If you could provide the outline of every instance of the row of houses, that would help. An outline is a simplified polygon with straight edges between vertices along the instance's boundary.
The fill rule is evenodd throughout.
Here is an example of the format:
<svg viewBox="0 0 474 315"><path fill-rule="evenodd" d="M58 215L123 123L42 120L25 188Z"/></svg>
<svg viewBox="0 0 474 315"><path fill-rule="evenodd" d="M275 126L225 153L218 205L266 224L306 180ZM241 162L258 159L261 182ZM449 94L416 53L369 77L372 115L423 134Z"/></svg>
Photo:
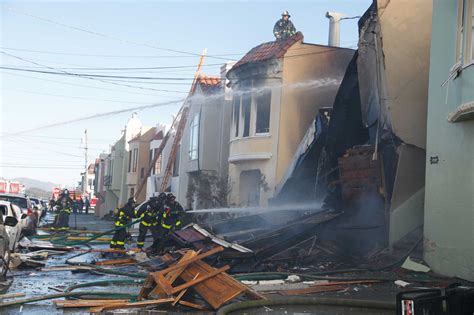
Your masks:
<svg viewBox="0 0 474 315"><path fill-rule="evenodd" d="M196 87L187 103L189 115L172 168L172 176L167 189L175 194L186 209L249 206L266 206L283 199L296 203L300 199L315 199L317 187L321 181L320 169L328 168L324 202L331 203L331 197L342 195L335 187L342 181L334 171L352 148L369 144L375 151L373 160L381 160L377 164L381 188L376 190L378 197L362 204L360 199L347 207L351 224L381 226L380 235L367 237L364 242L377 240L377 244L392 245L418 228L423 229L426 260L436 272L474 280L474 207L473 203L474 187L473 156L474 148L474 48L474 0L375 0L359 22L358 50L308 43L301 32L285 40L263 43L253 48L238 62L224 64L218 76L199 75ZM99 199L96 214L102 216L120 205L137 192L140 182L146 180L146 187L137 198L140 202L159 192L171 152L175 130L171 130L171 137L149 175L147 170L169 128L159 123L152 127L142 126L137 114L133 114L109 153L100 155L95 164L95 194ZM363 230L347 239L367 236Z"/></svg>

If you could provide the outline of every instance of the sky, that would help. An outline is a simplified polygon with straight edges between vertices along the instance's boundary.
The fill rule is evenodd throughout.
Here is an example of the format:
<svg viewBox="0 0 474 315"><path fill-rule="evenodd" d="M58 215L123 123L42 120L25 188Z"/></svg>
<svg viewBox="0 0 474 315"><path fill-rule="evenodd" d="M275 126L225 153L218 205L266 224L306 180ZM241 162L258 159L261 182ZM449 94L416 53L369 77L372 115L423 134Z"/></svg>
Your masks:
<svg viewBox="0 0 474 315"><path fill-rule="evenodd" d="M327 45L328 27L327 11L341 12L351 17L362 15L372 0L253 1L51 1L15 1L1 0L0 30L0 111L0 178L28 177L74 187L80 179L80 173L84 171L85 157L83 138L86 128L88 136L88 164L102 152L106 152L118 138L132 111L103 117L68 123L15 135L11 134L101 113L147 105L182 100L189 89L201 51L207 48L202 74L219 75L220 66L227 61L237 60L253 47L261 43L273 40L272 28L282 11L288 10L297 29L304 34L304 42ZM155 126L158 122L169 124L182 103L176 103L138 111L138 117L144 126ZM357 43L357 19L348 19L341 22L341 46L355 48ZM153 80L130 78L100 78L88 79L80 76L49 74L44 71L52 72L161 78ZM122 69L127 68L157 68L161 69ZM27 69L22 71L4 68Z"/></svg>

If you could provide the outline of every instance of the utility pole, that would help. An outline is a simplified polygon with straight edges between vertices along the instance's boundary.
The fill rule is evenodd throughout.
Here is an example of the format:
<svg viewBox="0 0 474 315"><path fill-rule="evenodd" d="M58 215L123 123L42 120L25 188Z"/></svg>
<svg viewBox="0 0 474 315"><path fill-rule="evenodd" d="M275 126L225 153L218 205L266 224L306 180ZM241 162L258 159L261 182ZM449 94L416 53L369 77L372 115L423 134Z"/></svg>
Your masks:
<svg viewBox="0 0 474 315"><path fill-rule="evenodd" d="M85 169L84 178L83 189L83 193L87 193L88 181L88 144L87 133L87 129L85 129L84 134L84 140L85 148L84 146L85 153L84 151L85 163Z"/></svg>

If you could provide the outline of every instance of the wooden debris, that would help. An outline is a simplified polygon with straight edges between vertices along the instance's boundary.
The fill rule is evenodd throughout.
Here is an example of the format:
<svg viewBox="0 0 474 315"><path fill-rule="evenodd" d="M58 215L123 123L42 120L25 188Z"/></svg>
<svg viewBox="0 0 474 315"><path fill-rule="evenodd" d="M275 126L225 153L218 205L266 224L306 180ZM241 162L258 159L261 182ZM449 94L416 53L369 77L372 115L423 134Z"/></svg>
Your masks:
<svg viewBox="0 0 474 315"><path fill-rule="evenodd" d="M86 270L90 270L94 268L87 266L55 266L51 267L41 268L40 272L46 272L65 271L69 271Z"/></svg>
<svg viewBox="0 0 474 315"><path fill-rule="evenodd" d="M188 288L187 288L183 290L177 295L178 296L174 299L176 300L172 303L172 306L175 306L180 300L184 295L187 292ZM199 272L194 278L193 280L194 280L199 276Z"/></svg>
<svg viewBox="0 0 474 315"><path fill-rule="evenodd" d="M26 295L23 293L12 293L10 294L4 294L0 295L0 299L6 299L18 297L23 297Z"/></svg>
<svg viewBox="0 0 474 315"><path fill-rule="evenodd" d="M167 298L163 299L151 300L137 302L123 303L118 303L114 301L109 301L109 304L101 305L103 306L92 307L90 310L91 313L99 313L106 310L123 309L128 308L132 308L150 306L154 306L162 304L170 303L174 301L174 298Z"/></svg>
<svg viewBox="0 0 474 315"><path fill-rule="evenodd" d="M199 304L197 304L182 300L180 300L179 303L180 304L184 306L185 306L199 310L206 311L207 309L206 307Z"/></svg>
<svg viewBox="0 0 474 315"><path fill-rule="evenodd" d="M96 265L122 265L133 264L137 262L133 259L131 258L125 258L123 259L115 259L107 260L96 262Z"/></svg>
<svg viewBox="0 0 474 315"><path fill-rule="evenodd" d="M127 300L56 300L52 302L59 308L74 308L93 307L97 307L106 305L110 305L112 303L118 303L116 304L123 303L121 304L130 302Z"/></svg>
<svg viewBox="0 0 474 315"><path fill-rule="evenodd" d="M156 294L160 298L173 297L173 305L179 304L202 310L203 306L180 300L185 293L187 289L192 287L212 308L217 309L224 304L242 294L246 294L250 297L256 299L262 299L264 297L233 278L224 272L231 268L226 266L216 269L201 260L223 250L223 247L217 247L201 254L191 250L186 251L178 262L163 270L149 274L141 290L139 297L141 299L146 298L151 294ZM184 283L175 287L172 285L177 278L181 278Z"/></svg>

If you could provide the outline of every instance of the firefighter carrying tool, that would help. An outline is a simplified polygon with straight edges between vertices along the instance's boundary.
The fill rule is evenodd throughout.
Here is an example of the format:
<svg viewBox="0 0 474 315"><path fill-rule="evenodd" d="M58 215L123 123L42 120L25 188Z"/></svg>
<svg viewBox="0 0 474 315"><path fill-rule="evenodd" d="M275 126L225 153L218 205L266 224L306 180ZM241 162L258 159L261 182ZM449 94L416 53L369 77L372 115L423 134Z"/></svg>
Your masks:
<svg viewBox="0 0 474 315"><path fill-rule="evenodd" d="M145 203L141 205L139 209L135 213L136 217L141 219L139 227L139 234L137 240L137 247L141 249L144 245L146 236L148 229L149 229L153 237L153 243L155 244L157 241L158 235L160 211L162 210L166 197L166 193L160 193L159 197L152 197Z"/></svg>
<svg viewBox="0 0 474 315"><path fill-rule="evenodd" d="M73 201L69 196L69 191L66 189L64 189L60 197L56 203L57 210L57 214L54 221L53 226L51 229L56 230L69 230L69 216L72 211L72 205Z"/></svg>
<svg viewBox="0 0 474 315"><path fill-rule="evenodd" d="M125 205L121 208L117 210L117 212L115 224L116 230L110 243L110 248L114 248L123 249L125 248L125 240L127 236L126 227L131 221L131 220L135 215L134 206L135 208L135 199L132 197L130 197Z"/></svg>
<svg viewBox="0 0 474 315"><path fill-rule="evenodd" d="M165 204L164 202L163 210L160 214L160 223L158 231L158 237L156 241L153 246L153 250L157 250L161 249L169 237L175 230L180 228L182 224L181 219L184 213L182 206L176 201L176 197L170 192L166 197Z"/></svg>

